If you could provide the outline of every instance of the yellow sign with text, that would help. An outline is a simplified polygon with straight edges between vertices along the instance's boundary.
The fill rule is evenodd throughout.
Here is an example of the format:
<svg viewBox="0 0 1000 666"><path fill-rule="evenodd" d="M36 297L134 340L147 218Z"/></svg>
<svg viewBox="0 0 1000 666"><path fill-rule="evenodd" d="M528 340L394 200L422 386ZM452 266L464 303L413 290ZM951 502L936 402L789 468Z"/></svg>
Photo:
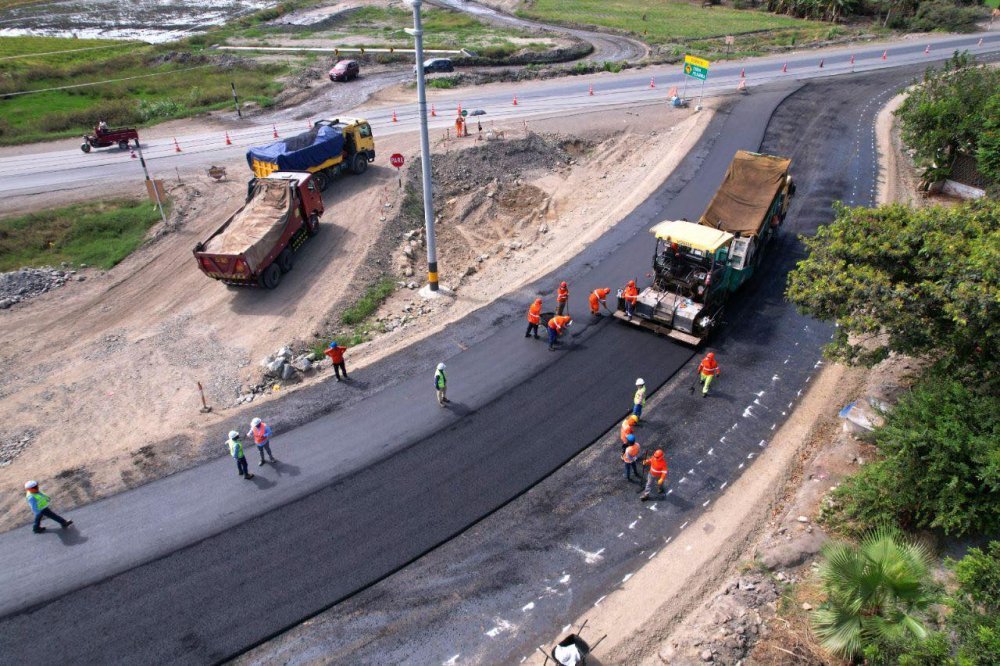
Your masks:
<svg viewBox="0 0 1000 666"><path fill-rule="evenodd" d="M710 65L710 61L694 56L689 55L685 55L685 63L693 66L707 70Z"/></svg>

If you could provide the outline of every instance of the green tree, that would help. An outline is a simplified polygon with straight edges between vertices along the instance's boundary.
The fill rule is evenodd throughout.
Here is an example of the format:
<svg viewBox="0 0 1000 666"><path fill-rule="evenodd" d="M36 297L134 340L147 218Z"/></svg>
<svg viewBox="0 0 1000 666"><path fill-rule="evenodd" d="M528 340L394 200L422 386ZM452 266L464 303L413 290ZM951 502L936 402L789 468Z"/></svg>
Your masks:
<svg viewBox="0 0 1000 666"><path fill-rule="evenodd" d="M978 376L990 379L995 372L1000 330L997 319L1000 300L1000 201L984 199L951 208L934 207L913 210L897 204L872 209L835 206L835 221L820 228L815 237L803 239L809 254L789 275L786 296L806 314L839 324L833 341L827 348L828 355L837 360L874 364L893 351L916 356L945 353L974 368Z"/></svg>
<svg viewBox="0 0 1000 666"><path fill-rule="evenodd" d="M840 657L853 660L861 657L867 647L883 642L899 641L911 636L923 641L928 634L922 621L922 614L935 598L930 582L930 558L924 546L908 541L893 529L879 528L867 534L858 546L840 542L830 542L823 549L824 560L820 567L820 575L827 599L812 617L813 628L825 648Z"/></svg>
<svg viewBox="0 0 1000 666"><path fill-rule="evenodd" d="M1000 661L1000 541L992 541L984 551L978 548L971 548L967 555L954 566L959 588L949 601L952 611L947 623L955 630L959 647L958 653L963 665L992 666Z"/></svg>
<svg viewBox="0 0 1000 666"><path fill-rule="evenodd" d="M1000 185L1000 91L985 104L981 113L985 118L982 135L978 139L977 161L980 172L995 183Z"/></svg>

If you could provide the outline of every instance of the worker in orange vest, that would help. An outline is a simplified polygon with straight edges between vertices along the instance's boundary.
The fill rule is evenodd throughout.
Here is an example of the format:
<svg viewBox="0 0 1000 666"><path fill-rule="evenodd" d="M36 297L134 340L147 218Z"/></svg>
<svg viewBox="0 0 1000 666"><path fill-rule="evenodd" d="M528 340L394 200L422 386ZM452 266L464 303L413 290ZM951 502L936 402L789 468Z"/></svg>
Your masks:
<svg viewBox="0 0 1000 666"><path fill-rule="evenodd" d="M622 457L625 467L625 477L627 482L631 482L633 473L637 483L641 483L641 475L636 464L640 454L640 446L636 442L635 435L628 434L626 446L623 448Z"/></svg>
<svg viewBox="0 0 1000 666"><path fill-rule="evenodd" d="M627 437L632 434L634 434L634 428L640 419L635 415L631 413L622 423L620 429L620 438L623 452L627 445Z"/></svg>
<svg viewBox="0 0 1000 666"><path fill-rule="evenodd" d="M563 315L568 303L569 294L567 282L562 281L557 291L557 304L556 315Z"/></svg>
<svg viewBox="0 0 1000 666"><path fill-rule="evenodd" d="M713 352L709 352L701 362L698 368L699 376L703 386L702 392L703 398L707 396L711 384L720 371Z"/></svg>
<svg viewBox="0 0 1000 666"><path fill-rule="evenodd" d="M568 316L561 316L557 315L552 317L548 322L549 348L550 351L555 351L555 346L558 341L558 337L563 334L568 327L572 324L572 319Z"/></svg>
<svg viewBox="0 0 1000 666"><path fill-rule="evenodd" d="M607 297L612 289L609 288L597 288L589 295L589 302L592 315L597 316L601 316L600 309L601 305L607 310Z"/></svg>
<svg viewBox="0 0 1000 666"><path fill-rule="evenodd" d="M529 337L533 334L535 339L539 339L538 328L541 321L542 299L537 297L536 299L530 307L527 316L528 326L524 337Z"/></svg>
<svg viewBox="0 0 1000 666"><path fill-rule="evenodd" d="M655 484L658 488L659 495L665 494L665 484L668 472L668 467L662 449L657 449L652 457L642 462L642 465L650 467L644 491L640 497L641 502L648 500Z"/></svg>
<svg viewBox="0 0 1000 666"><path fill-rule="evenodd" d="M627 285L622 295L624 300L626 313L626 318L630 320L634 314L636 304L638 295L638 290L634 280L630 280Z"/></svg>

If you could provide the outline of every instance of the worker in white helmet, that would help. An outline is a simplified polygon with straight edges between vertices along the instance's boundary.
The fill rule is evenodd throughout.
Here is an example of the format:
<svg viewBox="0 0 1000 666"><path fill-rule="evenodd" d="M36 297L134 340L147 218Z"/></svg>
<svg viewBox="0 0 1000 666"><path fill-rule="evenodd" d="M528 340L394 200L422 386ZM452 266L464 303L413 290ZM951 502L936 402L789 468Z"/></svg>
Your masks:
<svg viewBox="0 0 1000 666"><path fill-rule="evenodd" d="M33 480L25 483L26 499L34 514L33 531L35 534L44 532L47 529L41 525L42 518L46 517L59 523L64 530L73 524L73 521L64 519L49 508L50 498L45 494L40 491L38 482Z"/></svg>
<svg viewBox="0 0 1000 666"><path fill-rule="evenodd" d="M254 478L253 474L249 473L248 467L239 433L232 429L228 434L227 444L229 449L230 455L235 459L237 464L238 474L248 480Z"/></svg>
<svg viewBox="0 0 1000 666"><path fill-rule="evenodd" d="M252 437L257 448L260 458L258 466L263 466L265 463L265 451L272 464L277 462L271 451L270 444L270 439L272 435L272 431L270 427L259 418L254 417L251 422L250 429L247 433L247 437Z"/></svg>
<svg viewBox="0 0 1000 666"><path fill-rule="evenodd" d="M636 389L633 399L633 403L632 414L641 419L642 410L645 405L646 395L646 389L644 380L642 378L638 378L635 383Z"/></svg>
<svg viewBox="0 0 1000 666"><path fill-rule="evenodd" d="M434 378L435 387L437 395L437 399L441 407L444 407L446 403L450 402L446 396L446 391L447 381L445 373L446 365L442 362L437 365Z"/></svg>

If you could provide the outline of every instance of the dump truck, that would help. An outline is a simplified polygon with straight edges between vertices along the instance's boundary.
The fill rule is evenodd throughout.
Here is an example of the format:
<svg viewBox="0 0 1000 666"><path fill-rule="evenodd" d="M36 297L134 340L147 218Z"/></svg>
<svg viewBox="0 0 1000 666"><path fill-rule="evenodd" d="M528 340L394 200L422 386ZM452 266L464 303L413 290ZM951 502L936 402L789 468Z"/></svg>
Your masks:
<svg viewBox="0 0 1000 666"><path fill-rule="evenodd" d="M701 345L720 324L728 299L760 269L769 243L783 221L795 186L789 173L790 159L739 150L733 159L718 190L697 223L684 220L661 222L650 229L656 239L653 257L653 282L640 291L632 315L627 314L623 291L619 290L616 317L631 324L649 329L694 346Z"/></svg>
<svg viewBox="0 0 1000 666"><path fill-rule="evenodd" d="M344 171L360 174L366 171L369 163L375 160L374 140L370 124L365 119L355 118L317 120L307 132L263 146L251 147L245 156L255 179L263 178L276 171L293 172L308 172L313 174L313 181L321 191L325 191L333 178ZM252 189L252 178L247 192Z"/></svg>
<svg viewBox="0 0 1000 666"><path fill-rule="evenodd" d="M256 180L246 203L223 223L206 241L197 244L193 251L199 268L208 276L234 286L257 286L272 289L278 285L283 275L291 270L294 262L294 253L308 238L317 234L324 209L323 199L316 182L316 176L308 172L292 172L276 171Z"/></svg>

